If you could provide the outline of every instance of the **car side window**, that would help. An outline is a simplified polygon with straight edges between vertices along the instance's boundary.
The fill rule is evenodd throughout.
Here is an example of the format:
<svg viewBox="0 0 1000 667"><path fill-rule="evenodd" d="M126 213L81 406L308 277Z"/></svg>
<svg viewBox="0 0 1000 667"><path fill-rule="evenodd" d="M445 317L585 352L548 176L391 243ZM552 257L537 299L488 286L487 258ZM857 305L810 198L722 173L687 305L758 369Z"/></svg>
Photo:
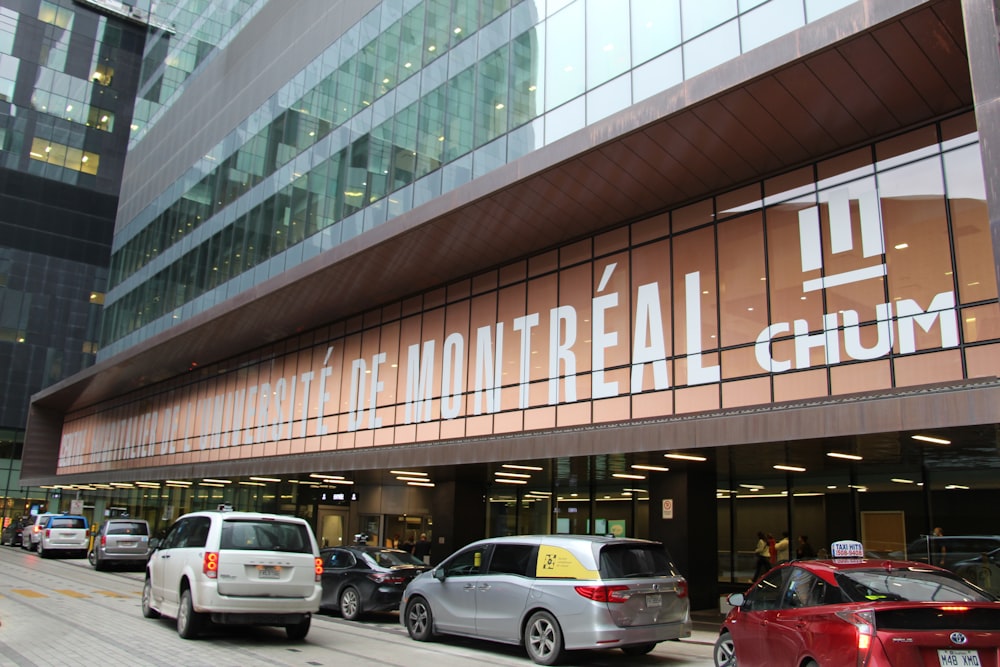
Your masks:
<svg viewBox="0 0 1000 667"><path fill-rule="evenodd" d="M816 606L827 603L828 593L827 589L829 585L817 576L801 568L796 567L791 569L782 603L782 608L798 608Z"/></svg>
<svg viewBox="0 0 1000 667"><path fill-rule="evenodd" d="M484 546L467 550L459 553L449 561L444 568L444 572L447 577L479 575L483 566Z"/></svg>
<svg viewBox="0 0 1000 667"><path fill-rule="evenodd" d="M209 531L211 524L211 520L207 517L192 517L190 520L190 528L185 534L183 541L178 546L189 548L200 548L206 545Z"/></svg>
<svg viewBox="0 0 1000 667"><path fill-rule="evenodd" d="M790 569L786 567L774 571L759 581L747 596L743 608L748 611L762 611L778 609L781 605L784 582Z"/></svg>
<svg viewBox="0 0 1000 667"><path fill-rule="evenodd" d="M344 569L352 567L355 563L355 558L350 552L342 550L335 550L329 554L326 566L332 569Z"/></svg>
<svg viewBox="0 0 1000 667"><path fill-rule="evenodd" d="M177 547L182 539L184 539L186 534L190 527L190 520L183 519L178 521L172 526L160 545L162 549L169 549Z"/></svg>
<svg viewBox="0 0 1000 667"><path fill-rule="evenodd" d="M537 547L530 545L504 544L496 544L493 550L488 570L488 574L512 574L522 576L527 576L535 571L535 564L537 556Z"/></svg>

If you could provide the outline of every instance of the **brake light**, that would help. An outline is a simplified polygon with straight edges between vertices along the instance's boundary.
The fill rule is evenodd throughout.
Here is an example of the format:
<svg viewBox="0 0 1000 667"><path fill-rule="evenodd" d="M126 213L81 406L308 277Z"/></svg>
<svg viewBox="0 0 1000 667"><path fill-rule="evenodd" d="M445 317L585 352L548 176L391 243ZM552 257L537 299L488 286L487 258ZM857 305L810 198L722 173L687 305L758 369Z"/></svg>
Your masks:
<svg viewBox="0 0 1000 667"><path fill-rule="evenodd" d="M374 572L368 574L367 577L372 581L378 584L402 584L406 582L406 578L405 577L388 573L378 573Z"/></svg>
<svg viewBox="0 0 1000 667"><path fill-rule="evenodd" d="M41 531L41 527L37 525L34 525L33 528L33 532L37 533Z"/></svg>
<svg viewBox="0 0 1000 667"><path fill-rule="evenodd" d="M686 580L679 580L676 585L676 592L678 597L683 599L687 597L688 593L688 585Z"/></svg>
<svg viewBox="0 0 1000 667"><path fill-rule="evenodd" d="M45 537L47 538L51 537L51 531L48 529L46 529L45 532Z"/></svg>
<svg viewBox="0 0 1000 667"><path fill-rule="evenodd" d="M106 545L106 536L104 535L103 534L100 538L100 545L101 547L105 547Z"/></svg>
<svg viewBox="0 0 1000 667"><path fill-rule="evenodd" d="M320 582L324 570L322 558L317 557L314 561L315 565L315 581Z"/></svg>
<svg viewBox="0 0 1000 667"><path fill-rule="evenodd" d="M857 652L856 667L864 667L868 662L872 645L872 641L876 631L874 610L862 610L860 611L843 611L835 613L837 617L855 626L857 633Z"/></svg>
<svg viewBox="0 0 1000 667"><path fill-rule="evenodd" d="M218 560L219 556L218 552L206 552L203 561L203 572L205 576L211 579L216 579L218 574Z"/></svg>
<svg viewBox="0 0 1000 667"><path fill-rule="evenodd" d="M621 595L622 592L629 590L629 587L624 585L610 585L606 586L576 586L575 589L578 594L593 601L619 604L624 603L628 600L628 596Z"/></svg>

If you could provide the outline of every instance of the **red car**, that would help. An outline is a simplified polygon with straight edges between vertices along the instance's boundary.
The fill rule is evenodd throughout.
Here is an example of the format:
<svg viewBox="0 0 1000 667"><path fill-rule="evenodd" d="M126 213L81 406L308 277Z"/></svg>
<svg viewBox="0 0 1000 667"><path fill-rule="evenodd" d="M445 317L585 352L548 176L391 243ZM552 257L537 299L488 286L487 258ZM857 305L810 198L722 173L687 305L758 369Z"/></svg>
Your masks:
<svg viewBox="0 0 1000 667"><path fill-rule="evenodd" d="M721 628L713 653L716 667L828 667L1000 667L1000 604L994 596L944 569L914 562L856 558L846 559L794 561L777 566L759 579L747 592L729 595L729 603L733 606Z"/></svg>

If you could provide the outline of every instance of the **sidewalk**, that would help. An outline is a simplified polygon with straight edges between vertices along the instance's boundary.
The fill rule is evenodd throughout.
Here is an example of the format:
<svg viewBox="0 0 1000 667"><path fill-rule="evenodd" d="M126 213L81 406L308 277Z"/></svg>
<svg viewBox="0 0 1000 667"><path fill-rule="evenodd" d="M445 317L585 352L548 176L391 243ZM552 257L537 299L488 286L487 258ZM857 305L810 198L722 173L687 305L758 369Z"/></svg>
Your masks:
<svg viewBox="0 0 1000 667"><path fill-rule="evenodd" d="M700 644L713 645L719 633L719 630L723 622L725 617L716 610L699 610L691 612L692 622L692 636L682 641Z"/></svg>

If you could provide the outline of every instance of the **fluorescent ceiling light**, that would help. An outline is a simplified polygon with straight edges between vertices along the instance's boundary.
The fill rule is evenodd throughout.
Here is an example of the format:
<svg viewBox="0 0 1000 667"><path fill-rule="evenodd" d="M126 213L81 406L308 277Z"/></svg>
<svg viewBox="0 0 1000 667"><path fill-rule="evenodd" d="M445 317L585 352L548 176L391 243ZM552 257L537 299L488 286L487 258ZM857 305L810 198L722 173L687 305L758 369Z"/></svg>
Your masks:
<svg viewBox="0 0 1000 667"><path fill-rule="evenodd" d="M962 485L954 484L945 485L945 489L950 490L968 490L970 487Z"/></svg>
<svg viewBox="0 0 1000 667"><path fill-rule="evenodd" d="M702 462L707 461L707 457L702 456L685 454L679 453L666 453L664 457L678 460L682 460L695 461Z"/></svg>
<svg viewBox="0 0 1000 667"><path fill-rule="evenodd" d="M420 482L416 481L411 481L406 484L413 486L430 487L434 487L435 485L434 483L425 481Z"/></svg>
<svg viewBox="0 0 1000 667"><path fill-rule="evenodd" d="M267 485L264 483L260 482L244 481L240 481L239 483L240 485L255 486L261 487Z"/></svg>
<svg viewBox="0 0 1000 667"><path fill-rule="evenodd" d="M493 480L497 483L526 485L528 483L527 480L517 479L495 478L497 479Z"/></svg>
<svg viewBox="0 0 1000 667"><path fill-rule="evenodd" d="M509 469L527 470L534 471L541 471L544 469L539 466L535 466L515 464L503 464L502 467Z"/></svg>
<svg viewBox="0 0 1000 667"><path fill-rule="evenodd" d="M857 461L863 460L863 457L859 455L850 454L838 452L827 452L826 455L827 457L843 459Z"/></svg>
<svg viewBox="0 0 1000 667"><path fill-rule="evenodd" d="M262 477L251 476L249 479L254 481L269 482L281 482L281 479L276 478Z"/></svg>
<svg viewBox="0 0 1000 667"><path fill-rule="evenodd" d="M503 477L523 479L530 479L531 475L523 473L514 473L508 472L498 471L494 473L496 477Z"/></svg>
<svg viewBox="0 0 1000 667"><path fill-rule="evenodd" d="M390 474L399 475L416 476L427 477L429 473L423 472L410 471L400 470L389 470Z"/></svg>
<svg viewBox="0 0 1000 667"><path fill-rule="evenodd" d="M923 435L913 435L912 439L926 442L934 444L948 445L952 443L950 440Z"/></svg>
<svg viewBox="0 0 1000 667"><path fill-rule="evenodd" d="M427 482L430 480L425 477L398 476L397 476L396 479L400 481L413 482Z"/></svg>
<svg viewBox="0 0 1000 667"><path fill-rule="evenodd" d="M781 464L776 464L772 466L774 469L779 470L795 472L805 472L807 468L796 466L787 465Z"/></svg>
<svg viewBox="0 0 1000 667"><path fill-rule="evenodd" d="M231 484L232 480L221 479L209 478L203 478L203 481L212 483L221 484Z"/></svg>
<svg viewBox="0 0 1000 667"><path fill-rule="evenodd" d="M171 480L165 480L165 483L169 484L186 485L190 485L194 482L189 481Z"/></svg>
<svg viewBox="0 0 1000 667"><path fill-rule="evenodd" d="M312 478L327 479L344 479L343 476L331 474L322 474L314 473L308 476Z"/></svg>
<svg viewBox="0 0 1000 667"><path fill-rule="evenodd" d="M612 477L622 479L645 480L646 476L642 475L623 473L613 473Z"/></svg>
<svg viewBox="0 0 1000 667"><path fill-rule="evenodd" d="M892 478L891 481L895 483L908 484L912 484L915 482L912 480L901 478Z"/></svg>
<svg viewBox="0 0 1000 667"><path fill-rule="evenodd" d="M648 465L642 464L632 464L631 468L639 470L655 471L659 471L664 472L669 471L668 467Z"/></svg>

